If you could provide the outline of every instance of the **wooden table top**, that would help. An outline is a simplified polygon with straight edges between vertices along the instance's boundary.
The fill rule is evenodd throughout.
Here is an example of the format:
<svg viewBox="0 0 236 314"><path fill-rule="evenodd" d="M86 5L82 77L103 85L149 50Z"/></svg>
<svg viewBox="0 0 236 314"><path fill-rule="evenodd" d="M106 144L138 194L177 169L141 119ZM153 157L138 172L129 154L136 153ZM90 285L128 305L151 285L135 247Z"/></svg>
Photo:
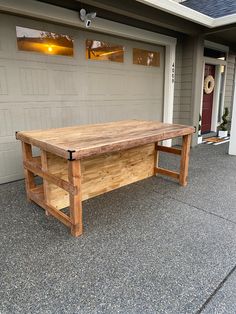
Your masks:
<svg viewBox="0 0 236 314"><path fill-rule="evenodd" d="M194 128L190 126L174 124L168 124L154 121L132 120L125 120L127 121L122 121L99 124L84 125L69 127L30 131L17 132L16 138L67 159L71 158L75 159L79 159L103 153L121 150L163 140L194 133Z"/></svg>

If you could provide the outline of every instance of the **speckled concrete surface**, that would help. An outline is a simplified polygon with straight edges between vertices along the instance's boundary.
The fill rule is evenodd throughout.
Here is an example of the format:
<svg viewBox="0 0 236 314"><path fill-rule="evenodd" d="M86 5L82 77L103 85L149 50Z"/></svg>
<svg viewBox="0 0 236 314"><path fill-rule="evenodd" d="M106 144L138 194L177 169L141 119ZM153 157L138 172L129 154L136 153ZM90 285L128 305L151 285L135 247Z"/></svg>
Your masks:
<svg viewBox="0 0 236 314"><path fill-rule="evenodd" d="M70 236L68 229L51 217L46 217L41 209L33 203L27 203L25 196L24 183L20 181L0 186L0 209L1 213L0 228L1 245L0 258L1 267L0 290L0 313L171 313L176 314L197 313L211 295L215 296L206 305L204 313L232 313L236 300L235 294L227 291L236 291L235 274L233 273L218 292L214 295L216 289L236 264L236 215L235 211L236 189L236 158L226 155L227 145L212 146L201 145L191 151L190 178L188 188L183 188L172 181L161 177L151 178L92 199L84 203L84 235L77 239ZM162 158L162 165L176 168L176 157ZM221 305L220 293L224 295L224 305Z"/></svg>
<svg viewBox="0 0 236 314"><path fill-rule="evenodd" d="M192 157L190 161L189 183L187 187L180 189L174 184L166 183L168 187L166 195L175 199L200 208L233 221L236 223L236 157L227 154L228 149L228 145L224 144L217 146L203 144L192 150ZM175 168L177 167L176 158L169 158L164 160L164 165L168 165L170 167Z"/></svg>
<svg viewBox="0 0 236 314"><path fill-rule="evenodd" d="M202 312L204 314L221 314L232 313L236 313L236 272L234 272L228 279L226 283L223 286L211 300L208 305Z"/></svg>

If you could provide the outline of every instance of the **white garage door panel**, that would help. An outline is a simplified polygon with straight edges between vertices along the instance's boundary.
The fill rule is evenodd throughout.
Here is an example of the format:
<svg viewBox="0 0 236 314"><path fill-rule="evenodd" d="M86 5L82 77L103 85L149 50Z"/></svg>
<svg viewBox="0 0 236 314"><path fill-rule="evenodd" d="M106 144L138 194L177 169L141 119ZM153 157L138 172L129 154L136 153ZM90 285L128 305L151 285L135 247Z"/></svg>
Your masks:
<svg viewBox="0 0 236 314"><path fill-rule="evenodd" d="M0 154L0 182L2 183L15 180L22 178L22 174L23 170L22 168L21 153L21 147L15 143L8 143L4 144L0 144L1 149Z"/></svg>
<svg viewBox="0 0 236 314"><path fill-rule="evenodd" d="M0 66L0 95L7 95L8 93L7 81L6 74L7 73L6 68L5 66Z"/></svg>
<svg viewBox="0 0 236 314"><path fill-rule="evenodd" d="M22 178L21 146L19 142L15 140L15 130L24 130L68 126L77 124L96 123L127 119L151 119L162 120L163 108L164 48L128 40L64 27L36 21L32 21L22 18L0 14L0 183L6 182ZM57 32L74 36L74 57L50 56L28 52L21 52L17 50L15 29L16 25L26 27ZM85 39L101 40L119 44L125 46L125 54L124 63L120 63L104 61L91 61L85 59ZM160 52L160 67L147 67L132 64L132 47Z"/></svg>

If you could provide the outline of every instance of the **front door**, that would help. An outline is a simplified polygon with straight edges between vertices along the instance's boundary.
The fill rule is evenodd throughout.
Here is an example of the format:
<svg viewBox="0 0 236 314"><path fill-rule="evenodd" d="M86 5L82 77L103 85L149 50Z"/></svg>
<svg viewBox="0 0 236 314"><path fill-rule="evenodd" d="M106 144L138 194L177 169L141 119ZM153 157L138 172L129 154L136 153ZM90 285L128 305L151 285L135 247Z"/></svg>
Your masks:
<svg viewBox="0 0 236 314"><path fill-rule="evenodd" d="M205 83L204 86L203 97L202 116L202 121L201 132L202 134L210 132L211 130L212 113L213 101L214 87L213 89L210 93L208 88L207 93L206 90L209 86L205 86ZM208 76L212 76L215 80L215 67L216 66L207 64L206 63L205 68L204 81Z"/></svg>

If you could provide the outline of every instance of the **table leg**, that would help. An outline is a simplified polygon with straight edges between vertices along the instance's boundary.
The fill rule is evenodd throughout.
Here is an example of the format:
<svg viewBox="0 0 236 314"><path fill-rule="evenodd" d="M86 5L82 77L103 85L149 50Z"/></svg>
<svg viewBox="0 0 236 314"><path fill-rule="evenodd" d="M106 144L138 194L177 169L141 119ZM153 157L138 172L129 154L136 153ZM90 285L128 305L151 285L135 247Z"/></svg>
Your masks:
<svg viewBox="0 0 236 314"><path fill-rule="evenodd" d="M34 174L30 171L24 167L25 184L27 197L27 200L30 201L30 192L34 187L35 189L36 185L34 179ZM32 146L29 144L22 142L22 146L23 160L24 162L32 160Z"/></svg>
<svg viewBox="0 0 236 314"><path fill-rule="evenodd" d="M179 180L180 185L185 186L187 185L188 172L189 160L190 147L191 139L191 134L183 136L182 148L181 157L180 171Z"/></svg>
<svg viewBox="0 0 236 314"><path fill-rule="evenodd" d="M48 166L47 155L46 151L41 150L41 164L42 169L44 172L48 172ZM48 197L48 188L49 188L47 180L43 178L43 183L44 195L44 199L46 204L49 204ZM45 213L48 217L50 214L46 208Z"/></svg>
<svg viewBox="0 0 236 314"><path fill-rule="evenodd" d="M154 163L154 175L157 175L156 169L158 168L159 162L159 153L158 146L158 142L155 143L155 144Z"/></svg>
<svg viewBox="0 0 236 314"><path fill-rule="evenodd" d="M80 160L74 160L72 161L68 161L68 176L69 182L74 185L73 186L77 187L77 193L74 195L70 193L70 216L72 225L71 226L71 234L75 236L80 236L82 233L82 206L81 185L81 167Z"/></svg>

